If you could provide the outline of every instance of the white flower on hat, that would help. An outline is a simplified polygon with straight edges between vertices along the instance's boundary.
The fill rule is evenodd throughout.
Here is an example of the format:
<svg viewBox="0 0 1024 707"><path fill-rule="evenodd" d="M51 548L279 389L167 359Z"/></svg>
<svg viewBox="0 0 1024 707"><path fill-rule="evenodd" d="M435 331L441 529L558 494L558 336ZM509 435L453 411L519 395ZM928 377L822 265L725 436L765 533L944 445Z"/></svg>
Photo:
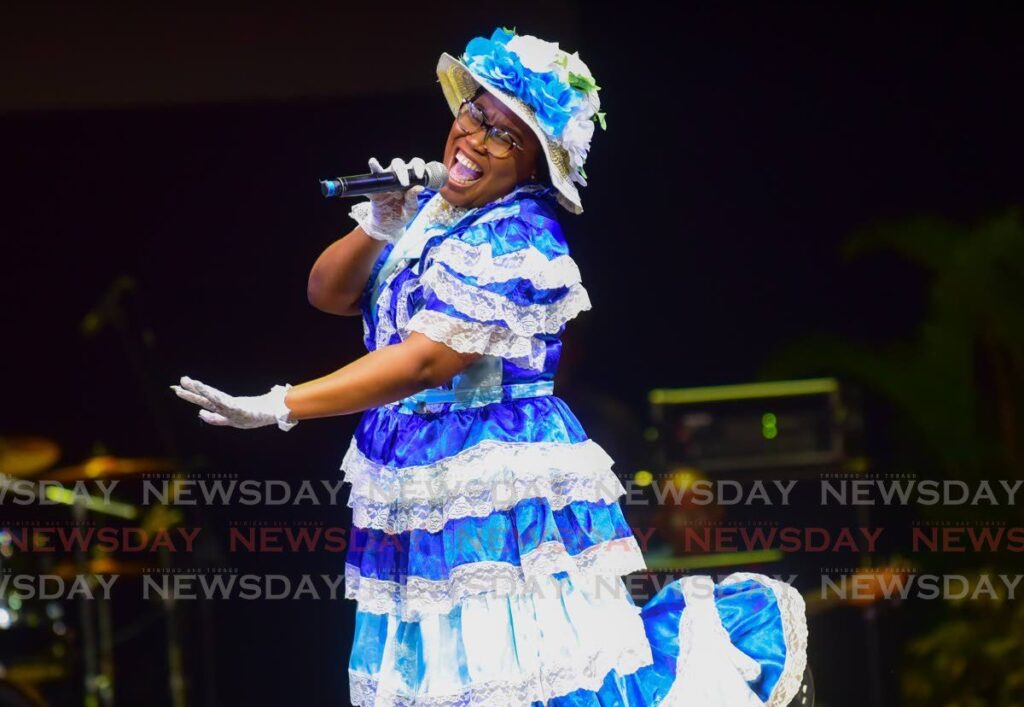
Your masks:
<svg viewBox="0 0 1024 707"><path fill-rule="evenodd" d="M592 84L596 85L594 78L588 66L579 57L578 52L566 55L565 61L568 72L585 79ZM592 117L596 112L600 110L600 99L597 90L585 91L586 99L592 109L588 117Z"/></svg>
<svg viewBox="0 0 1024 707"><path fill-rule="evenodd" d="M568 154L571 168L570 173L570 179L586 187L586 180L581 171L588 155L592 138L594 133L595 125L593 121L586 111L579 111L569 120L563 133L561 142Z"/></svg>
<svg viewBox="0 0 1024 707"><path fill-rule="evenodd" d="M589 68L580 58L577 51L567 56L567 67L570 72L584 77L593 82L594 80L593 76Z"/></svg>
<svg viewBox="0 0 1024 707"><path fill-rule="evenodd" d="M516 35L509 40L505 46L507 50L516 54L525 68L538 73L545 73L560 68L557 63L560 51L557 43L545 41L530 35Z"/></svg>

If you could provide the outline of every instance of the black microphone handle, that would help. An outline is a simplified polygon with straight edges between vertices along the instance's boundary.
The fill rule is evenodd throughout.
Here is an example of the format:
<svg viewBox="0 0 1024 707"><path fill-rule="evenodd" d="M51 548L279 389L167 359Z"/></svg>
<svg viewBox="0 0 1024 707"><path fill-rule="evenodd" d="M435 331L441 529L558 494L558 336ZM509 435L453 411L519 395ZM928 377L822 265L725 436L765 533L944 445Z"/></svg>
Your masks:
<svg viewBox="0 0 1024 707"><path fill-rule="evenodd" d="M373 193L395 191L403 189L396 175L392 173L380 173L349 176L331 180L321 180L321 189L323 196L328 197L360 196ZM410 173L410 183L415 184L419 181Z"/></svg>

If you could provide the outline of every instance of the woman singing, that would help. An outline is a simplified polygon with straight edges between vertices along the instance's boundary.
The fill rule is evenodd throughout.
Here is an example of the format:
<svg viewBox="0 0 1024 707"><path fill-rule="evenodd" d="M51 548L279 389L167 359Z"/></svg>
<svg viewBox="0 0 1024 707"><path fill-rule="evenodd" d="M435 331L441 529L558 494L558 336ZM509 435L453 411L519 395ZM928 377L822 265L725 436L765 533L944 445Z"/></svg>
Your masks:
<svg viewBox="0 0 1024 707"><path fill-rule="evenodd" d="M460 60L444 53L436 69L444 96L455 117L443 151L449 181L440 191L416 188L374 196L351 209L358 227L323 251L309 277L309 300L318 308L337 315L362 315L368 354L329 375L296 386L277 386L260 397L235 397L185 377L176 394L202 408L198 415L209 424L249 428L275 424L286 430L305 419L363 412L343 465L354 526L346 561L346 595L359 603L349 671L353 704L431 707L494 705L736 707L740 705L786 706L799 688L807 656L803 600L793 588L759 574L734 574L717 584L705 576L685 576L667 585L641 609L634 604L621 577L647 567L617 499L625 493L609 458L552 390L565 324L591 305L559 225L560 210L581 213L579 186L595 125L604 123L594 78L579 57L539 39L500 29L470 42ZM423 160L393 160L388 167L405 186L425 169Z"/></svg>

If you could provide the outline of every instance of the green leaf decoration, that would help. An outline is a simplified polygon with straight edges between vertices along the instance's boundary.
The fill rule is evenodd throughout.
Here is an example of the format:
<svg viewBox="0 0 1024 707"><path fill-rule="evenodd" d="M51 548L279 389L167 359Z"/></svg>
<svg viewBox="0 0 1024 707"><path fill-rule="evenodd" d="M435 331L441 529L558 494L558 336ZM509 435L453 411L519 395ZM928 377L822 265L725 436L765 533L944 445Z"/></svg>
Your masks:
<svg viewBox="0 0 1024 707"><path fill-rule="evenodd" d="M517 34L516 28L515 27L509 28L503 26L502 29L503 31L513 35Z"/></svg>
<svg viewBox="0 0 1024 707"><path fill-rule="evenodd" d="M591 78L571 72L569 74L569 85L574 88L581 90L585 93L587 93L600 90L600 88Z"/></svg>
<svg viewBox="0 0 1024 707"><path fill-rule="evenodd" d="M592 118L598 123L602 130L607 130L606 123L606 112L597 112Z"/></svg>

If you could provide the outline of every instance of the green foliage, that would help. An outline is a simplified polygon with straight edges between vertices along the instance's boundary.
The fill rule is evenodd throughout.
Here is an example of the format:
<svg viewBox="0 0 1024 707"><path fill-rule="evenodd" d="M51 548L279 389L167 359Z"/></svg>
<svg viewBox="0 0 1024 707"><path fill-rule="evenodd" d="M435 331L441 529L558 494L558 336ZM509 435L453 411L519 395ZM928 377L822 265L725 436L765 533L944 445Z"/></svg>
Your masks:
<svg viewBox="0 0 1024 707"><path fill-rule="evenodd" d="M929 277L927 314L910 339L869 347L826 335L801 341L779 354L763 373L771 377L838 375L865 385L891 404L903 423L900 456L911 472L936 471L949 478L1024 479L1024 228L1019 211L1015 210L968 228L927 217L872 229L850 238L844 252L850 258L882 251L893 252L924 269ZM1011 600L1004 596L995 601L943 601L934 607L933 628L907 644L901 673L903 704L912 707L1024 707L1024 596ZM998 561L992 555L932 555L923 560L944 572L978 576L979 568L965 570L963 565ZM934 509L932 515L954 512L961 523L979 508ZM1012 525L1022 522L1020 506L999 510ZM979 512L993 520L997 511L989 507ZM979 571L999 574L990 567Z"/></svg>
<svg viewBox="0 0 1024 707"><path fill-rule="evenodd" d="M934 707L940 705L951 707L1024 707L1024 600L1008 599L1004 586L995 600L946 602L948 616L932 630L909 643L901 676L903 703L907 707Z"/></svg>
<svg viewBox="0 0 1024 707"><path fill-rule="evenodd" d="M586 93L593 91L599 91L600 87L590 78L586 76L571 72L569 72L569 77L568 82L570 86Z"/></svg>
<svg viewBox="0 0 1024 707"><path fill-rule="evenodd" d="M927 218L877 228L851 237L845 250L848 257L856 257L882 250L894 252L925 269L930 276L929 311L912 340L878 347L860 346L830 335L802 341L782 352L766 370L769 375L837 374L861 382L892 403L907 427L908 439L927 455L926 464L936 463L949 476L1009 474L1018 478L1024 475L1024 289L1024 229L1019 212L1015 210L974 227L963 227Z"/></svg>

